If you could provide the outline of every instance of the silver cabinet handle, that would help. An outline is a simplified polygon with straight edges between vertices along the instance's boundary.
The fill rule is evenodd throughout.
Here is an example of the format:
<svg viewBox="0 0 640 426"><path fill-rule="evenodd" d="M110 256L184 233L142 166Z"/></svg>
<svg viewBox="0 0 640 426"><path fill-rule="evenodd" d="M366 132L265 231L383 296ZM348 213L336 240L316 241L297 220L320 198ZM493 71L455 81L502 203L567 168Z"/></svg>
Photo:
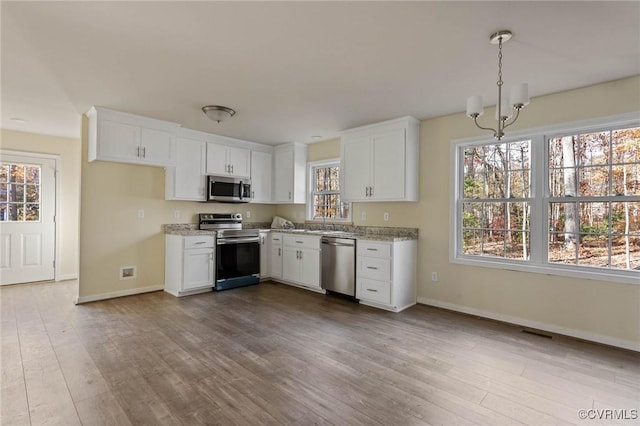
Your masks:
<svg viewBox="0 0 640 426"><path fill-rule="evenodd" d="M234 171L234 166L232 163L231 168L231 173L235 172Z"/></svg>
<svg viewBox="0 0 640 426"><path fill-rule="evenodd" d="M203 241L199 241L201 242L195 242L196 245L205 244L207 243Z"/></svg>
<svg viewBox="0 0 640 426"><path fill-rule="evenodd" d="M290 200L292 198L291 193L291 191L289 191L288 194L288 199Z"/></svg>
<svg viewBox="0 0 640 426"><path fill-rule="evenodd" d="M143 155L142 153L143 158L146 158L146 147L143 147Z"/></svg>
<svg viewBox="0 0 640 426"><path fill-rule="evenodd" d="M252 191L251 194L251 198L253 199L255 195L255 191Z"/></svg>
<svg viewBox="0 0 640 426"><path fill-rule="evenodd" d="M365 187L365 196L368 197L369 195L369 187L367 187L369 186Z"/></svg>
<svg viewBox="0 0 640 426"><path fill-rule="evenodd" d="M367 266L367 269L377 270L379 268L375 267Z"/></svg>
<svg viewBox="0 0 640 426"><path fill-rule="evenodd" d="M278 248L278 256L281 256L281 248Z"/></svg>
<svg viewBox="0 0 640 426"><path fill-rule="evenodd" d="M301 244L303 244L303 241L300 241L296 240L296 243Z"/></svg>
<svg viewBox="0 0 640 426"><path fill-rule="evenodd" d="M372 292L378 292L378 290L374 289L368 289L370 288L366 289L367 291Z"/></svg>
<svg viewBox="0 0 640 426"><path fill-rule="evenodd" d="M378 249L374 248L368 248L365 250L372 251L378 251Z"/></svg>
<svg viewBox="0 0 640 426"><path fill-rule="evenodd" d="M136 147L137 157L140 157L140 147L138 147L140 146Z"/></svg>
<svg viewBox="0 0 640 426"><path fill-rule="evenodd" d="M300 259L304 258L303 257L303 253L304 252L300 251Z"/></svg>

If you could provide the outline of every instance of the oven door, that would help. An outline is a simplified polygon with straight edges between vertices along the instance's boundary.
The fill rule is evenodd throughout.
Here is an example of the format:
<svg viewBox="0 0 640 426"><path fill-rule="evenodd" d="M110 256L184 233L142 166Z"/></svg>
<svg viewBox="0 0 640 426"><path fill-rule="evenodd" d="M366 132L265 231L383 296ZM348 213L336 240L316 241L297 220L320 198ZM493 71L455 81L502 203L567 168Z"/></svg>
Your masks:
<svg viewBox="0 0 640 426"><path fill-rule="evenodd" d="M250 237L248 238L218 239L216 249L216 290L223 290L243 286L258 284L260 271L260 251L259 238Z"/></svg>

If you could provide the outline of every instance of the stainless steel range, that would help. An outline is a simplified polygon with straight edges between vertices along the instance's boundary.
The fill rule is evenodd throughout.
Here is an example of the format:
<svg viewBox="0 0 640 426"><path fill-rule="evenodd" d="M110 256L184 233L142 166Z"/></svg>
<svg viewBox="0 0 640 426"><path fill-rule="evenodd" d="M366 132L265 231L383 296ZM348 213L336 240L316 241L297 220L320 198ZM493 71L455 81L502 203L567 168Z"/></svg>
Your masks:
<svg viewBox="0 0 640 426"><path fill-rule="evenodd" d="M215 289L219 291L239 287L258 284L260 273L260 258L259 229L242 229L242 215L238 213L200 213L199 218L199 230L216 230L216 284Z"/></svg>

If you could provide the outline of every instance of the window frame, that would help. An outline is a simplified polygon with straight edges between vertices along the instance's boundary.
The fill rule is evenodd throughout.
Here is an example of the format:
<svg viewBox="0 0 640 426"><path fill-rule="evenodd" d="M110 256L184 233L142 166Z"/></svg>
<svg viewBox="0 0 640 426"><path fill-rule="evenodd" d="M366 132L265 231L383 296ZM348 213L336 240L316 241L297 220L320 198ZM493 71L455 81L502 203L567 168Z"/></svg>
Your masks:
<svg viewBox="0 0 640 426"><path fill-rule="evenodd" d="M324 223L324 222L345 224L348 223L352 223L352 203L348 202L349 208L349 214L347 218L314 218L314 184L315 186L314 171L316 168L341 166L340 158L334 158L330 159L322 160L307 163L307 179L308 185L307 190L306 217L306 221L317 223ZM339 183L342 187L342 177L339 177ZM340 189L339 193L342 199L342 189Z"/></svg>
<svg viewBox="0 0 640 426"><path fill-rule="evenodd" d="M555 197L550 197L548 179L549 170L548 159L548 140L563 135L571 135L613 130L628 127L640 127L640 111L625 114L540 127L511 132L499 142L489 135L478 137L452 140L450 146L451 171L450 206L451 217L450 224L450 238L449 259L451 263L560 276L608 281L640 285L640 271L621 270L555 263L549 263L547 241L549 233L548 212L548 205ZM502 143L516 142L522 140L532 140L530 149L531 185L530 249L529 260L519 260L473 255L462 254L462 210L464 173L462 152L466 147ZM630 201L640 200L640 196L631 196Z"/></svg>

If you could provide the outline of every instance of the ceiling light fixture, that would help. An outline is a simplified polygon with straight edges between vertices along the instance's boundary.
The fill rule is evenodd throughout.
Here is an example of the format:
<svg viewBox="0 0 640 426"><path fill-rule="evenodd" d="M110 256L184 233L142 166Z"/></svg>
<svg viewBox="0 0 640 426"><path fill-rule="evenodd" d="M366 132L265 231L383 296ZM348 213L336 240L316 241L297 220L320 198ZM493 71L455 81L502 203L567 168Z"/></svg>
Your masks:
<svg viewBox="0 0 640 426"><path fill-rule="evenodd" d="M491 34L490 39L491 44L498 44L498 79L497 81L498 93L496 109L496 118L498 122L497 129L479 126L477 119L484 113L483 101L481 96L472 96L468 98L466 114L468 117L473 118L477 127L484 130L489 130L493 132L496 139L499 140L505 135L504 130L508 127L516 122L523 107L529 104L528 85L525 83L512 87L510 95L510 105L515 112L515 116L509 123L508 121L512 116L513 112L508 109L502 102L502 47L503 43L511 39L513 35L511 31L506 30L502 30Z"/></svg>
<svg viewBox="0 0 640 426"><path fill-rule="evenodd" d="M233 117L236 113L236 111L230 108L223 106L215 105L203 106L202 110L208 118L219 123L223 121L227 118Z"/></svg>

